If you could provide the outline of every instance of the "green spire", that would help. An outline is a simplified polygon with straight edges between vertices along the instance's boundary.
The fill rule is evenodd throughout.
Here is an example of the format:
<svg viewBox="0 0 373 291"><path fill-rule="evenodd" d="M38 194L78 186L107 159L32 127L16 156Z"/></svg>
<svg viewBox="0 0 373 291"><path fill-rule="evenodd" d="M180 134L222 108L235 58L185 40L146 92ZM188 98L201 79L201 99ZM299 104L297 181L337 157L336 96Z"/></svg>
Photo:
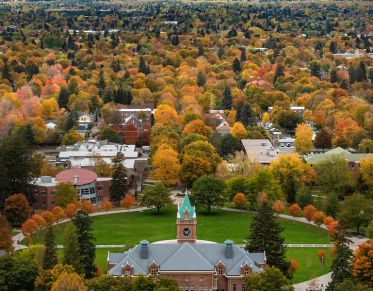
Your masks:
<svg viewBox="0 0 373 291"><path fill-rule="evenodd" d="M190 202L188 193L186 192L185 196L181 205L181 207L179 203L178 208L178 217L180 217L180 219L184 219L184 214L186 210L189 212L189 219L193 219L193 218L195 214L195 208L193 207L192 206Z"/></svg>

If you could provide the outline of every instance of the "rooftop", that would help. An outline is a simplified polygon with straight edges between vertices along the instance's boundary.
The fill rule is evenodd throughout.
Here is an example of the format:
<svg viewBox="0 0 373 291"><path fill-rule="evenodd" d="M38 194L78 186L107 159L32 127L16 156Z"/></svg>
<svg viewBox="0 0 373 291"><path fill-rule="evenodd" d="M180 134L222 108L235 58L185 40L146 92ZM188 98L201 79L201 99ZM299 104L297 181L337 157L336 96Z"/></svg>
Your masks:
<svg viewBox="0 0 373 291"><path fill-rule="evenodd" d="M311 164L315 164L319 162L323 161L329 158L334 155L339 155L343 157L349 162L357 163L361 160L360 159L364 158L369 154L361 153L352 153L340 147L338 147L323 153L321 153L309 156L306 158L306 162Z"/></svg>
<svg viewBox="0 0 373 291"><path fill-rule="evenodd" d="M84 169L69 169L61 172L56 175L56 181L60 183L62 182L66 183L70 183L71 185L75 185L79 186L88 184L93 182L97 180L97 174L94 172L90 170Z"/></svg>
<svg viewBox="0 0 373 291"><path fill-rule="evenodd" d="M242 139L241 141L245 151L247 155L256 159L262 164L268 164L272 161L277 159L278 157L278 153L274 148L271 143L268 139Z"/></svg>

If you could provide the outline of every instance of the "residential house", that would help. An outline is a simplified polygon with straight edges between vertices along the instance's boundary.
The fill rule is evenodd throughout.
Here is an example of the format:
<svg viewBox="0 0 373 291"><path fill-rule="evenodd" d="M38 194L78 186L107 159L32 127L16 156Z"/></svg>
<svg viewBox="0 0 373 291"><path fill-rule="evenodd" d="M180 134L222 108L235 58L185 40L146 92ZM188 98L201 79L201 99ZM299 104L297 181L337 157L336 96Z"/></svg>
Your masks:
<svg viewBox="0 0 373 291"><path fill-rule="evenodd" d="M218 132L223 135L228 134L230 133L231 127L227 121L226 116L224 112L224 110L210 110L209 113L204 114L204 120L206 124L214 129Z"/></svg>
<svg viewBox="0 0 373 291"><path fill-rule="evenodd" d="M305 110L305 107L303 106L295 106L291 105L290 108L290 110L295 112L300 115L303 115ZM268 107L268 112L271 113L273 109L273 106L269 106L271 107Z"/></svg>
<svg viewBox="0 0 373 291"><path fill-rule="evenodd" d="M279 153L277 149L276 150L268 139L242 139L241 141L245 152L248 156L256 160L261 164L265 165L269 165L271 161L275 160L279 157Z"/></svg>

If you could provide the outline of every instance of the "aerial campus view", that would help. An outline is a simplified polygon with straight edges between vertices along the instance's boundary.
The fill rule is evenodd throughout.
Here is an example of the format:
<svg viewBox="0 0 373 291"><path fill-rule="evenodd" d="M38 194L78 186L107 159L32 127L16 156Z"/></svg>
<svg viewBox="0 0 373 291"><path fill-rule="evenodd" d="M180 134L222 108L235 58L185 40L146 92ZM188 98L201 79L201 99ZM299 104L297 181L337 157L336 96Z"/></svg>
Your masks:
<svg viewBox="0 0 373 291"><path fill-rule="evenodd" d="M9 291L178 291L373 291L373 6L371 1L199 1L187 0L93 1L73 0L51 1L1 1L0 6L0 290Z"/></svg>

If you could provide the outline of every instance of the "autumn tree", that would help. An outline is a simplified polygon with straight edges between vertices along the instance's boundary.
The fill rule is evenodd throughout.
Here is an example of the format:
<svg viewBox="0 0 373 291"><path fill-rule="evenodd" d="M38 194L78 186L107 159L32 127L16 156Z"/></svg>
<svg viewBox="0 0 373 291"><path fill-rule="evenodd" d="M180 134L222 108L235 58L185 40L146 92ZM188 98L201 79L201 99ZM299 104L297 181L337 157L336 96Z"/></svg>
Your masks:
<svg viewBox="0 0 373 291"><path fill-rule="evenodd" d="M362 179L366 185L367 185L369 190L373 191L373 154L369 154L366 158L361 159L359 164L360 168L359 168Z"/></svg>
<svg viewBox="0 0 373 291"><path fill-rule="evenodd" d="M295 222L295 217L298 217L301 213L301 209L298 204L295 203L291 205L288 209L290 213L293 217L293 221Z"/></svg>
<svg viewBox="0 0 373 291"><path fill-rule="evenodd" d="M311 127L305 124L298 124L295 133L295 139L294 144L298 153L305 153L309 152L312 148L312 138L313 132Z"/></svg>
<svg viewBox="0 0 373 291"><path fill-rule="evenodd" d="M328 131L324 128L321 128L317 133L315 138L314 145L316 148L320 148L324 150L332 147L332 137Z"/></svg>
<svg viewBox="0 0 373 291"><path fill-rule="evenodd" d="M76 273L68 273L64 272L58 277L56 281L52 286L51 291L87 291L88 289L84 284L84 280L81 276Z"/></svg>
<svg viewBox="0 0 373 291"><path fill-rule="evenodd" d="M130 194L126 194L125 197L124 196L120 202L120 207L123 207L127 209L128 211L136 202L135 198Z"/></svg>
<svg viewBox="0 0 373 291"><path fill-rule="evenodd" d="M208 208L208 213L211 213L211 207L216 206L221 207L225 201L224 192L224 182L211 175L204 175L196 180L193 184L191 195L191 200L197 207L203 206Z"/></svg>
<svg viewBox="0 0 373 291"><path fill-rule="evenodd" d="M235 137L235 138L239 140L243 139L247 137L247 132L244 126L241 122L235 122L232 127L230 131L230 134Z"/></svg>
<svg viewBox="0 0 373 291"><path fill-rule="evenodd" d="M100 205L101 210L105 210L103 211L107 212L112 209L112 204L108 198L106 197L104 197L104 198Z"/></svg>
<svg viewBox="0 0 373 291"><path fill-rule="evenodd" d="M324 214L322 211L317 211L313 214L312 219L313 223L317 225L317 226L321 226L319 225L323 224L325 215Z"/></svg>
<svg viewBox="0 0 373 291"><path fill-rule="evenodd" d="M266 267L263 272L259 272L250 274L244 277L246 290L275 290L292 291L295 289L291 285L288 280L284 275L282 271L275 267Z"/></svg>
<svg viewBox="0 0 373 291"><path fill-rule="evenodd" d="M78 193L77 189L72 186L71 184L62 182L57 184L56 188L55 199L55 205L59 206L63 208L67 206L68 204L75 203L77 200Z"/></svg>
<svg viewBox="0 0 373 291"><path fill-rule="evenodd" d="M96 211L96 207L92 204L90 200L82 200L80 204L80 206L81 210L88 214L90 214Z"/></svg>
<svg viewBox="0 0 373 291"><path fill-rule="evenodd" d="M4 250L8 253L13 252L14 248L13 247L13 243L11 234L11 230L6 221L4 217L0 217L0 250Z"/></svg>
<svg viewBox="0 0 373 291"><path fill-rule="evenodd" d="M312 218L315 212L316 214L317 210L313 205L306 205L308 206L304 207L303 212L304 217L310 222L311 222Z"/></svg>
<svg viewBox="0 0 373 291"><path fill-rule="evenodd" d="M148 207L155 207L157 210L157 214L159 214L162 207L172 204L173 202L170 196L170 189L169 189L162 183L158 182L153 186L146 186L143 192L143 194L140 200L140 204L143 206Z"/></svg>
<svg viewBox="0 0 373 291"><path fill-rule="evenodd" d="M71 203L67 205L66 206L64 209L65 216L68 218L71 218L76 215L78 209L76 205L77 204Z"/></svg>
<svg viewBox="0 0 373 291"><path fill-rule="evenodd" d="M63 244L64 247L63 252L63 264L69 265L73 266L76 271L80 273L82 270L80 260L80 251L78 237L77 230L74 224L70 223L66 226L64 233L64 237Z"/></svg>
<svg viewBox="0 0 373 291"><path fill-rule="evenodd" d="M122 153L118 153L117 158L116 156L113 160L113 167L112 165L113 171L112 182L110 186L110 200L118 204L121 199L127 191L128 186L127 179L127 173L125 168L123 164L124 160L124 156Z"/></svg>
<svg viewBox="0 0 373 291"><path fill-rule="evenodd" d="M4 214L11 226L16 227L18 227L22 225L30 215L31 213L31 208L28 201L24 195L22 194L16 194L9 196L5 201L5 207Z"/></svg>
<svg viewBox="0 0 373 291"><path fill-rule="evenodd" d="M230 110L232 106L232 100L231 89L229 87L225 87L223 93L222 108L225 109Z"/></svg>
<svg viewBox="0 0 373 291"><path fill-rule="evenodd" d="M365 284L369 286L369 287L373 287L372 277L372 267L371 269L373 258L373 240L361 243L355 251L352 262L352 278L356 283Z"/></svg>
<svg viewBox="0 0 373 291"><path fill-rule="evenodd" d="M241 193L236 193L234 197L233 196L233 201L235 205L236 208L245 208L247 202L247 198L246 198L245 194Z"/></svg>
<svg viewBox="0 0 373 291"><path fill-rule="evenodd" d="M71 145L84 140L84 137L79 133L78 133L76 129L73 128L68 131L68 132L64 134L62 142L63 145Z"/></svg>
<svg viewBox="0 0 373 291"><path fill-rule="evenodd" d="M176 185L181 168L181 166L178 157L178 153L173 149L167 145L161 145L155 153L152 158L152 169L150 175L153 179L162 181L166 186Z"/></svg>
<svg viewBox="0 0 373 291"><path fill-rule="evenodd" d="M186 135L192 133L196 133L202 135L207 136L211 133L211 129L210 127L205 125L203 121L200 119L195 119L197 120L193 120L186 124L183 131L183 135Z"/></svg>
<svg viewBox="0 0 373 291"><path fill-rule="evenodd" d="M274 175L280 183L283 193L286 194L288 203L294 203L297 191L300 187L313 180L313 171L311 167L307 164L301 160L297 154L287 154L279 156L279 158L271 163L270 167Z"/></svg>
<svg viewBox="0 0 373 291"><path fill-rule="evenodd" d="M284 203L280 200L276 200L272 205L272 208L275 213L280 214L284 212L285 211L285 207Z"/></svg>

